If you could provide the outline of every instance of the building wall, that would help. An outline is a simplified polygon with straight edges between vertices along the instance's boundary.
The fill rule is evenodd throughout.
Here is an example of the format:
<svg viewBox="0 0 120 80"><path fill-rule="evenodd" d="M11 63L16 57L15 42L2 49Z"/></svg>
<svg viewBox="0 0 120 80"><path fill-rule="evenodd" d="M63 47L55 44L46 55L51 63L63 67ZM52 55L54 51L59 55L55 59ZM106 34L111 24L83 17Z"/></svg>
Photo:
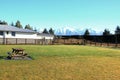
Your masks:
<svg viewBox="0 0 120 80"><path fill-rule="evenodd" d="M4 32L5 39L6 38L27 38L32 39L30 38L35 39L37 39L38 38L36 33L27 33L19 32L15 32L15 36L12 35L12 32Z"/></svg>
<svg viewBox="0 0 120 80"><path fill-rule="evenodd" d="M2 38L4 37L0 35L0 38Z"/></svg>
<svg viewBox="0 0 120 80"><path fill-rule="evenodd" d="M29 33L19 32L15 32L15 36L12 36L12 32L4 32L4 35L1 37L10 38L20 38L33 39L53 39L55 37L53 36L47 36L43 35L45 36L41 35L37 35L37 33Z"/></svg>
<svg viewBox="0 0 120 80"><path fill-rule="evenodd" d="M47 36L40 35L36 36L39 37L41 39L49 39L53 40L54 38L54 36Z"/></svg>
<svg viewBox="0 0 120 80"><path fill-rule="evenodd" d="M34 39L40 39L38 38L36 33L24 33L16 32L16 34L15 38L21 38Z"/></svg>

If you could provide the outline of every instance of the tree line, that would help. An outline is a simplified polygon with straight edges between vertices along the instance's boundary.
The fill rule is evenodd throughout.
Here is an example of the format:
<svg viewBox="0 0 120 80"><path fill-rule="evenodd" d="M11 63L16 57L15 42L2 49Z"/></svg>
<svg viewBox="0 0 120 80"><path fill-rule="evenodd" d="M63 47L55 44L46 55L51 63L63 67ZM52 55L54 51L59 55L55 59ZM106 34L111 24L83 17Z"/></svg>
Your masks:
<svg viewBox="0 0 120 80"><path fill-rule="evenodd" d="M103 33L101 34L103 35L90 35L90 33L88 29L87 28L83 36L84 39L87 40L97 43L96 42L102 43L100 44L104 43L108 43L107 44L109 47L109 43L113 43L117 45L114 45L117 47L120 42L120 26L117 26L114 32L114 34L111 33L108 29L104 29Z"/></svg>
<svg viewBox="0 0 120 80"><path fill-rule="evenodd" d="M14 25L13 21L10 25L18 28L23 28L23 27L20 21L18 19ZM51 34L55 35L54 34L54 30L51 28L48 30L45 28L42 33ZM108 29L104 29L103 34L101 35L105 36L112 35ZM38 30L34 29L33 28L30 24L26 24L28 25L25 25L24 29L26 29L33 30L37 32L37 31ZM115 35L119 35L120 33L120 26L117 26L115 30ZM84 31L84 36L90 36L90 33L88 29L86 29L85 33ZM1 21L0 19L0 25L7 25L9 24L5 21Z"/></svg>
<svg viewBox="0 0 120 80"><path fill-rule="evenodd" d="M20 21L18 19L15 24L13 22L9 25L12 26L19 28L22 28L23 30L23 27ZM49 34L50 34L54 35L54 31L51 27L49 30L49 31L45 28L42 33ZM26 29L33 30L33 27L29 24L28 24L26 25L25 25L24 29ZM9 24L5 21L1 21L0 19L0 25L7 25ZM34 31L38 32L37 31L35 28Z"/></svg>
<svg viewBox="0 0 120 80"><path fill-rule="evenodd" d="M101 34L104 36L108 36L113 34L107 29L104 29L103 33ZM120 35L120 26L117 26L115 30L115 35ZM85 36L90 36L90 33L88 29L86 29L84 35Z"/></svg>

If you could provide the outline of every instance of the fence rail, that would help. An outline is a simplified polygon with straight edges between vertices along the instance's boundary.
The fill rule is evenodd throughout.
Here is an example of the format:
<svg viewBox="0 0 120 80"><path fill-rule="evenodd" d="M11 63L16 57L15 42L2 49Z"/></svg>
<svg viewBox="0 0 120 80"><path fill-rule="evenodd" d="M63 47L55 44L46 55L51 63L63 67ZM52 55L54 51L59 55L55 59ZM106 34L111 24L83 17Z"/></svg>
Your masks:
<svg viewBox="0 0 120 80"><path fill-rule="evenodd" d="M43 45L49 45L53 44L53 40L49 39L30 39L16 38L0 38L0 44L30 44Z"/></svg>
<svg viewBox="0 0 120 80"><path fill-rule="evenodd" d="M79 45L88 45L103 46L107 46L116 47L120 47L120 43L115 43L105 42L107 43L103 42L100 42L88 40L82 39L54 39L56 40L48 39L30 39L16 38L7 38L3 39L5 38L0 38L0 44L3 44L10 45L8 44L13 45L11 44L15 45L24 44L28 45L26 44L40 45L45 45L60 44L65 44L69 45L67 44L72 45L74 44Z"/></svg>
<svg viewBox="0 0 120 80"><path fill-rule="evenodd" d="M65 44L69 45L67 44L72 45L72 44L81 45L90 45L93 46L91 45L98 46L102 46L115 47L120 47L120 43L116 43L106 42L102 42L94 41L83 39L55 39L54 44Z"/></svg>

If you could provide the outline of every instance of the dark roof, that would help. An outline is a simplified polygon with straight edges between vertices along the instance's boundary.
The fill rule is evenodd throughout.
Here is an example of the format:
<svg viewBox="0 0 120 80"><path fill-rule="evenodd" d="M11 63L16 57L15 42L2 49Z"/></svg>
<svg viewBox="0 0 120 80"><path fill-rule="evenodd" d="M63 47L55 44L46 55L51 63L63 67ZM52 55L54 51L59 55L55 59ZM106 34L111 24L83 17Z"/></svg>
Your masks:
<svg viewBox="0 0 120 80"><path fill-rule="evenodd" d="M40 36L38 35L43 36L49 36L53 37L55 35L43 33L39 33L36 35Z"/></svg>
<svg viewBox="0 0 120 80"><path fill-rule="evenodd" d="M0 25L0 31L9 31L20 32L33 33L35 33L35 31L26 29L18 28L13 26L5 25Z"/></svg>

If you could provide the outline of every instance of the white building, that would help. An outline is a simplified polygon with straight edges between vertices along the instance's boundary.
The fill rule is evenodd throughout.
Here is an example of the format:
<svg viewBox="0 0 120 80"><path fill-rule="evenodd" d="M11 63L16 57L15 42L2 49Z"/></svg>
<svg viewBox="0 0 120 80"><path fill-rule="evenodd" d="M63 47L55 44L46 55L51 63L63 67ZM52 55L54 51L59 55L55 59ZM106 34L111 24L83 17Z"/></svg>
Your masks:
<svg viewBox="0 0 120 80"><path fill-rule="evenodd" d="M11 26L5 25L0 25L0 39L2 39L5 44L7 38L8 39L39 39L37 40L42 39L49 40L47 39L53 40L54 36L55 35L47 34L39 33L32 30L24 29Z"/></svg>

